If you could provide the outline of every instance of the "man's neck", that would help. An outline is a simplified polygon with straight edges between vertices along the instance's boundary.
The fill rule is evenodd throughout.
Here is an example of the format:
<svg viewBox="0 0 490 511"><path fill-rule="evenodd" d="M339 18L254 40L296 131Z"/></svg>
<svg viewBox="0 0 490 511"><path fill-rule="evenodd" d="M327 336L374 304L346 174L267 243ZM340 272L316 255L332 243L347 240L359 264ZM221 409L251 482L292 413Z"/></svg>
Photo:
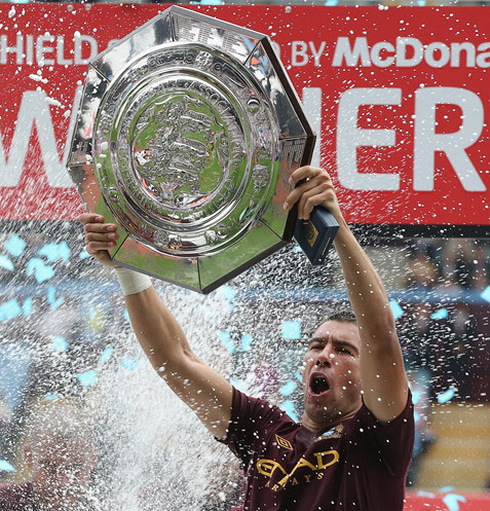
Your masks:
<svg viewBox="0 0 490 511"><path fill-rule="evenodd" d="M360 407L359 408L348 413L344 415L340 415L336 417L326 418L320 421L316 421L310 417L305 413L302 418L301 423L302 426L315 435L318 436L327 431L333 428L346 421L348 421L355 417Z"/></svg>

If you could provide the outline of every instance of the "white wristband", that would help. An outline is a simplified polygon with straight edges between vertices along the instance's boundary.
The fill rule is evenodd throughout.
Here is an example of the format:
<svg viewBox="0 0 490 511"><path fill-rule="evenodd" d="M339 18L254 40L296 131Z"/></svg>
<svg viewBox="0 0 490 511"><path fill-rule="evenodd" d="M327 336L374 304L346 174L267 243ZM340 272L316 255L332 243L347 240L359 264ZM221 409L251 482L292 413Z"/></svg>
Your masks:
<svg viewBox="0 0 490 511"><path fill-rule="evenodd" d="M147 289L152 285L150 278L146 275L137 272L127 268L115 268L116 273L124 295L125 296L138 293Z"/></svg>

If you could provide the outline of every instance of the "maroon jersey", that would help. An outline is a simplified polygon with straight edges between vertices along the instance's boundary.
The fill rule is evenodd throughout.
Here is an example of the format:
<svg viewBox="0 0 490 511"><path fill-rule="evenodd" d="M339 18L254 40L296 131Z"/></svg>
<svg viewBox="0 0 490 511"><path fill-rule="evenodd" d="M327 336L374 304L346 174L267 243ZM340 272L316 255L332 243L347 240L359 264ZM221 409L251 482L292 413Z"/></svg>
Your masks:
<svg viewBox="0 0 490 511"><path fill-rule="evenodd" d="M250 397L234 389L232 416L227 436L224 441L242 462L248 479L244 511L402 511L406 476L412 453L414 433L413 406L410 395L404 412L387 425L381 425L364 404L355 417L320 435L316 435L294 421L278 408L262 400Z"/></svg>
<svg viewBox="0 0 490 511"><path fill-rule="evenodd" d="M31 483L21 483L19 484L12 484L4 486L0 486L0 511L36 511L38 508L34 505L33 496L33 488Z"/></svg>

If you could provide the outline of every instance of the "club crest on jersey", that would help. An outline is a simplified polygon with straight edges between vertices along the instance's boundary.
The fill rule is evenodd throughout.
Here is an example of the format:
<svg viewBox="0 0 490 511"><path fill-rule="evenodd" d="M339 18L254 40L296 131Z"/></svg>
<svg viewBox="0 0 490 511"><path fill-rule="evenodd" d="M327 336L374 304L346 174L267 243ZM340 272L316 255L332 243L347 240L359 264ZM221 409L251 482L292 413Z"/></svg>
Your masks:
<svg viewBox="0 0 490 511"><path fill-rule="evenodd" d="M286 439L276 434L275 433L275 438L278 445L279 446L286 449L291 450L293 450L292 444Z"/></svg>
<svg viewBox="0 0 490 511"><path fill-rule="evenodd" d="M341 423L335 427L329 430L318 437L317 437L315 441L323 440L329 438L340 438L342 434L344 427Z"/></svg>

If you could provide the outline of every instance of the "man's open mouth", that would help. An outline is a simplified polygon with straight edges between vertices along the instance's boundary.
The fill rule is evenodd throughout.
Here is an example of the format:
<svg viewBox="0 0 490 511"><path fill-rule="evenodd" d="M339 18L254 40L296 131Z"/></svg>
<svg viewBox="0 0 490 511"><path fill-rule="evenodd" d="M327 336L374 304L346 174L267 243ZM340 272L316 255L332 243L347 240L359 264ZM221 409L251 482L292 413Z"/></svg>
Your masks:
<svg viewBox="0 0 490 511"><path fill-rule="evenodd" d="M330 385L327 379L323 376L319 374L313 374L310 380L310 393L313 395L320 395L329 390L330 389Z"/></svg>

